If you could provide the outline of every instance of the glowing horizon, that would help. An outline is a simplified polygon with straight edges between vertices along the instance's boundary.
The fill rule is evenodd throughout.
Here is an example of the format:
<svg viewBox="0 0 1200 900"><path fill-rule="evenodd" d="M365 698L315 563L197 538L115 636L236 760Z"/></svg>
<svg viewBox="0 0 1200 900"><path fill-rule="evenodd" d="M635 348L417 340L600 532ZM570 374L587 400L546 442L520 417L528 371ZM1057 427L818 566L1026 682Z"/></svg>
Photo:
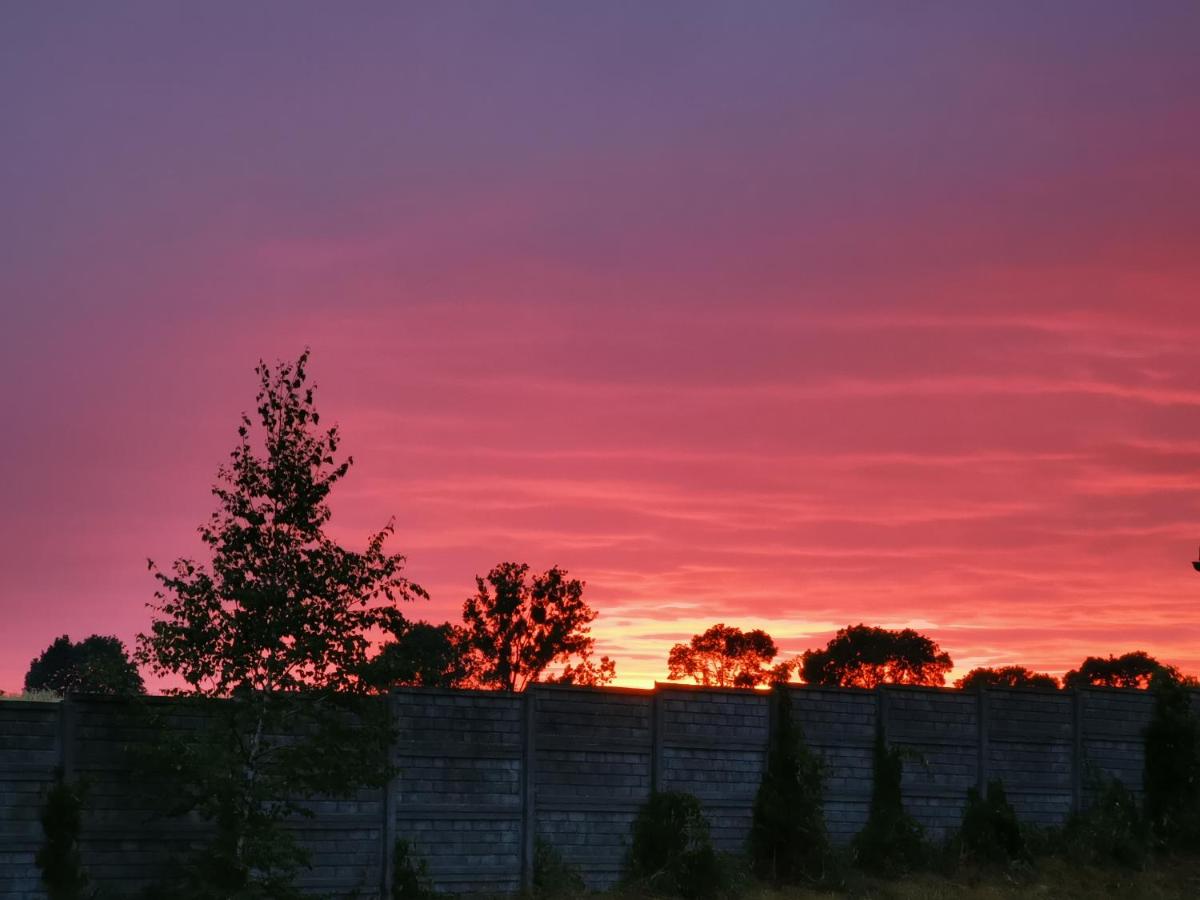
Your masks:
<svg viewBox="0 0 1200 900"><path fill-rule="evenodd" d="M0 226L0 372L5 391L0 464L0 690L17 691L29 662L58 635L114 634L131 646L154 588L144 563L200 553L195 528L212 509L208 489L253 398L255 361L294 357L309 345L322 416L340 424L355 467L333 498L332 534L353 547L395 515L394 547L433 597L413 617L454 621L475 577L506 558L565 569L587 582L599 651L616 657L620 685L665 680L668 647L717 622L769 631L787 657L819 645L845 624L913 625L952 654L957 677L976 665L1015 663L1059 675L1086 657L1139 649L1200 674L1200 576L1191 570L1200 531L1200 118L1195 114L1200 6L1164 2L1150 15L1116 2L1037 9L949 4L859 10L838 4L513 6L503 15L365 5L356 16L301 2L286 17L233 5L59 10L14 4L0 11L8 137L0 183L9 213Z"/></svg>

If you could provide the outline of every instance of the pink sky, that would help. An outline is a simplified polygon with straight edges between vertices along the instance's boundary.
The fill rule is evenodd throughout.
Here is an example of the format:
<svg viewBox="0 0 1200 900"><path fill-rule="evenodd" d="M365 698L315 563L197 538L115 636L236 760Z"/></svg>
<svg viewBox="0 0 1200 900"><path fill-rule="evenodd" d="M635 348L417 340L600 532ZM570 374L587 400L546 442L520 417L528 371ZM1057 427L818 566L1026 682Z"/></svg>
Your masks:
<svg viewBox="0 0 1200 900"><path fill-rule="evenodd" d="M1009 661L1060 674L1088 655L1140 649L1200 672L1200 578L1189 567L1200 541L1200 55L1200 7L1073 4L755 5L449 6L418 11L365 4L353 16L299 3L281 10L131 4L107 11L11 5L0 10L0 106L7 110L0 185L7 212L0 224L0 689L17 690L30 660L58 634L113 633L132 644L154 588L144 562L201 552L194 530L212 508L208 489L254 396L253 364L312 348L320 405L358 462L334 502L334 533L355 547L393 515L411 575L434 595L414 616L455 618L476 576L506 558L569 568L601 614L594 633L627 685L664 678L669 646L716 622L768 629L788 655L821 644L844 624L912 625L934 636L964 670Z"/></svg>

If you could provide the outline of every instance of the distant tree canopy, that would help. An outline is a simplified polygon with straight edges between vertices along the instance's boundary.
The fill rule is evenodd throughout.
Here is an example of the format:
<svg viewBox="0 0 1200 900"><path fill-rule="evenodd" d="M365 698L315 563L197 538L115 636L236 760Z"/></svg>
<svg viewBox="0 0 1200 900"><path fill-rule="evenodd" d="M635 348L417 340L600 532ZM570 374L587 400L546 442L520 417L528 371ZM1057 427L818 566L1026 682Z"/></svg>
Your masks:
<svg viewBox="0 0 1200 900"><path fill-rule="evenodd" d="M1096 657L1087 657L1078 669L1069 671L1063 678L1064 687L1071 688L1092 686L1148 689L1155 674L1162 671L1174 680L1185 680L1178 670L1171 666L1165 665L1143 651L1135 651L1118 656Z"/></svg>
<svg viewBox="0 0 1200 900"><path fill-rule="evenodd" d="M123 643L117 637L93 635L77 643L72 642L66 634L55 640L45 651L31 662L24 684L26 691L48 690L63 695L70 693L113 695L132 695L145 693L144 683L135 663L131 660Z"/></svg>
<svg viewBox="0 0 1200 900"><path fill-rule="evenodd" d="M757 629L745 632L739 628L717 623L701 634L694 635L688 643L675 644L668 653L668 679L673 680L692 679L703 686L749 688L775 681L786 681L790 667L786 663L770 667L779 650L772 638L764 631Z"/></svg>
<svg viewBox="0 0 1200 900"><path fill-rule="evenodd" d="M993 668L983 667L973 669L966 675L955 682L955 687L964 690L987 687L993 687L1057 689L1059 686L1057 678L1048 674L1038 673L1018 664Z"/></svg>
<svg viewBox="0 0 1200 900"><path fill-rule="evenodd" d="M801 676L806 683L817 685L872 688L884 684L944 686L946 673L952 668L951 658L931 639L911 629L892 630L860 624L841 629L823 650L808 650L803 654L800 665Z"/></svg>
<svg viewBox="0 0 1200 900"><path fill-rule="evenodd" d="M520 692L536 682L599 685L610 683L615 676L615 663L607 657L593 659L594 639L590 634L590 625L598 615L583 599L584 582L567 578L567 572L557 567L530 576L528 564L507 562L495 566L486 577L476 577L477 592L464 603L461 645L472 686ZM557 664L565 666L557 675L546 676L547 671Z"/></svg>
<svg viewBox="0 0 1200 900"><path fill-rule="evenodd" d="M463 655L461 630L448 623L433 625L423 621L411 622L404 620L392 627L393 640L385 644L364 670L364 679L373 689L384 691L392 687L405 686L436 687L448 688L462 686L468 679L467 662Z"/></svg>

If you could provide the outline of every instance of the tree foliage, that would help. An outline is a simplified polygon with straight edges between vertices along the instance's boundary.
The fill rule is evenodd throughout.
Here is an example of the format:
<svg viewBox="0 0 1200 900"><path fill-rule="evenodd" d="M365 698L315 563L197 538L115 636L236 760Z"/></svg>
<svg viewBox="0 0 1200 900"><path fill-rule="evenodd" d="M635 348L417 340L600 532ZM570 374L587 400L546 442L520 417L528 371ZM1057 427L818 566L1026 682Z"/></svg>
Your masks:
<svg viewBox="0 0 1200 900"><path fill-rule="evenodd" d="M1069 671L1064 677L1064 687L1069 688L1096 686L1105 687L1147 689L1156 673L1163 670L1176 680L1185 680L1174 667L1167 666L1143 651L1133 651L1120 656L1096 657L1087 657L1078 669Z"/></svg>
<svg viewBox="0 0 1200 900"><path fill-rule="evenodd" d="M1193 708L1189 689L1166 671L1159 671L1153 678L1152 687L1155 697L1154 711L1145 733L1144 782L1146 814L1159 840L1168 847L1200 849L1200 720Z"/></svg>
<svg viewBox="0 0 1200 900"><path fill-rule="evenodd" d="M981 796L977 788L969 788L961 827L957 836L957 843L963 857L978 863L1005 864L1032 860L1032 855L1026 845L1025 837L1015 811L1007 797L1001 780L996 779L988 782L985 796Z"/></svg>
<svg viewBox="0 0 1200 900"><path fill-rule="evenodd" d="M722 869L711 840L709 824L696 797L684 792L654 792L640 809L634 823L626 875L655 891L687 898L711 897L721 892L724 886Z"/></svg>
<svg viewBox="0 0 1200 900"><path fill-rule="evenodd" d="M392 882L389 900L433 900L438 895L431 886L427 862L416 855L411 844L405 838L395 840L392 851Z"/></svg>
<svg viewBox="0 0 1200 900"><path fill-rule="evenodd" d="M925 860L924 834L920 824L905 811L902 798L902 758L899 750L888 746L882 727L876 729L873 757L873 784L868 819L864 827L852 841L852 852L856 863L862 868L881 875L892 876L905 873L919 867Z"/></svg>
<svg viewBox="0 0 1200 900"><path fill-rule="evenodd" d="M776 884L821 880L830 857L830 845L823 810L823 762L805 743L802 728L793 716L791 697L786 686L776 685L772 692L775 717L767 763L754 803L749 841L750 858L757 876Z"/></svg>
<svg viewBox="0 0 1200 900"><path fill-rule="evenodd" d="M942 686L945 682L945 675L952 667L951 658L931 639L912 629L890 630L860 624L841 629L823 650L808 650L802 656L800 670L804 682L816 685L871 688L884 684Z"/></svg>
<svg viewBox="0 0 1200 900"><path fill-rule="evenodd" d="M180 896L291 897L293 875L306 857L282 825L287 817L305 814L304 799L319 795L345 795L362 784L382 784L388 772L386 749L390 736L383 703L362 703L354 696L368 688L360 676L367 663L370 630L395 626L400 615L395 602L425 594L403 575L404 557L384 551L391 524L370 538L364 553L344 549L326 535L329 491L348 473L352 459L338 460L340 437L337 428L321 429L306 371L307 351L294 364L258 365L257 433L249 416L243 416L237 444L213 488L218 508L198 530L211 563L180 559L166 572L150 565L158 582L151 630L139 638L138 658L155 672L183 680L171 693L209 701L200 711L219 721L182 741L163 740L164 761L176 783L168 795L172 812L195 811L217 825L215 841L200 855L192 887L171 889Z"/></svg>
<svg viewBox="0 0 1200 900"><path fill-rule="evenodd" d="M81 900L85 897L89 880L82 865L79 848L84 789L80 784L65 781L60 771L47 796L41 815L44 840L35 857L48 900Z"/></svg>
<svg viewBox="0 0 1200 900"><path fill-rule="evenodd" d="M1056 678L1048 674L1037 673L1023 666L1017 664L993 668L983 667L973 669L955 682L955 687L962 690L969 690L990 687L1055 689L1060 687Z"/></svg>
<svg viewBox="0 0 1200 900"><path fill-rule="evenodd" d="M460 630L448 623L433 625L424 621L412 622L405 620L392 627L393 640L384 644L377 655L368 663L363 678L373 689L382 691L399 686L439 687L445 688L461 686L467 682L469 673L462 649L462 636Z"/></svg>
<svg viewBox="0 0 1200 900"><path fill-rule="evenodd" d="M1151 851L1151 829L1148 819L1138 805L1135 797L1119 779L1096 777L1092 785L1093 797L1084 810L1072 813L1063 831L1063 844L1067 854L1076 863L1090 865L1118 865L1139 870L1145 866Z"/></svg>
<svg viewBox="0 0 1200 900"><path fill-rule="evenodd" d="M122 642L114 636L92 635L79 642L72 642L67 634L55 639L36 659L32 660L24 681L25 691L49 690L62 696L68 694L135 695L145 693L144 681Z"/></svg>
<svg viewBox="0 0 1200 900"><path fill-rule="evenodd" d="M669 680L691 679L704 686L750 688L770 682L787 680L787 667L770 667L779 652L774 640L765 632L759 629L744 632L739 628L722 624L716 624L684 643L673 645L668 656Z"/></svg>
<svg viewBox="0 0 1200 900"><path fill-rule="evenodd" d="M588 685L607 684L615 678L615 663L607 657L593 659L594 641L589 629L597 614L583 599L584 582L568 578L567 572L556 567L530 577L528 564L507 562L495 566L486 577L476 577L477 592L464 603L463 614L462 646L472 683L479 687L519 692L538 681ZM556 675L546 675L552 666L560 664L565 667Z"/></svg>
<svg viewBox="0 0 1200 900"><path fill-rule="evenodd" d="M535 898L547 898L578 897L587 893L586 885L578 868L567 860L554 844L539 835L535 838L532 880L532 893Z"/></svg>

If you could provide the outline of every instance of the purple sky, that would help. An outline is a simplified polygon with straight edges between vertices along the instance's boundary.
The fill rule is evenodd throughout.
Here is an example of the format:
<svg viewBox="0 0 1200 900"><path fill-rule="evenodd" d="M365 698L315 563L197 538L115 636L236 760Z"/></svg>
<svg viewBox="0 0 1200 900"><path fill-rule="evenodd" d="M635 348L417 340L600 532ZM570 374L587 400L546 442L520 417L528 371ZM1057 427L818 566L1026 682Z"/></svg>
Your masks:
<svg viewBox="0 0 1200 900"><path fill-rule="evenodd" d="M201 552L193 530L212 508L208 488L254 395L253 363L311 349L321 405L359 463L335 500L334 532L354 546L394 514L411 575L434 593L420 617L455 617L475 575L506 558L561 565L588 582L600 641L627 684L663 678L669 645L717 621L770 630L789 654L819 644L845 623L913 624L938 638L959 666L1016 661L1060 673L1087 654L1142 649L1200 670L1199 582L1187 564L1200 540L1200 6L1194 3L358 4L152 3L0 6L0 378L0 689L17 689L30 659L59 634L115 633L128 642L148 623L146 562Z"/></svg>

